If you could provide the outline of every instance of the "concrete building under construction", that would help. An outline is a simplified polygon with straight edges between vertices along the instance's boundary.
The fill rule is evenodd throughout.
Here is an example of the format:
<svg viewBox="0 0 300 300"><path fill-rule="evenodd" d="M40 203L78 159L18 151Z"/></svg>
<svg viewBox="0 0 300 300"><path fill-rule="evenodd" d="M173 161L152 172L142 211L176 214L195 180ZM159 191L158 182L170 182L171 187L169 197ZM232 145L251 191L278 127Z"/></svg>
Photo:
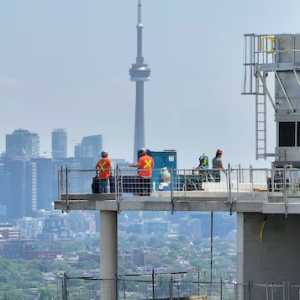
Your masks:
<svg viewBox="0 0 300 300"><path fill-rule="evenodd" d="M139 196L137 192L137 182L132 178L137 176L136 170L126 171L115 169L114 174L114 190L109 194L92 194L86 190L79 192L69 179L75 170L62 169L60 175L60 198L55 203L55 208L67 212L74 210L100 210L101 237L100 252L101 263L100 270L100 279L107 280L101 282L101 299L110 300L117 299L116 279L117 275L117 227L118 215L126 211L169 211L173 213L180 211L205 211L210 212L223 211L237 215L237 290L232 299L299 299L300 290L299 255L300 237L297 233L300 222L300 97L300 82L298 69L300 68L300 34L267 34L263 35L247 34L245 38L245 53L243 94L253 95L255 99L256 115L256 159L271 157L275 158L269 169L233 169L229 164L226 173L221 175L221 182L209 181L206 175L212 170L183 170L171 169L167 189L153 189L150 196ZM274 110L276 126L276 149L269 153L267 149L267 130L266 113L268 100ZM132 172L130 185L128 182L128 172ZM269 85L267 79L271 77L275 80ZM163 177L157 179L163 183Z"/></svg>

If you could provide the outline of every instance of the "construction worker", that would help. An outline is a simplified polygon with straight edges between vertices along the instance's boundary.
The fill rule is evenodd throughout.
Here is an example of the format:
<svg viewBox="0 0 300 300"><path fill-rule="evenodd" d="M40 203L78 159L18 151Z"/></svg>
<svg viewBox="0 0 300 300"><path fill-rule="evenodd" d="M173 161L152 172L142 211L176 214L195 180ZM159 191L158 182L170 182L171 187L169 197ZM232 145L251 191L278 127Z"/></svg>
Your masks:
<svg viewBox="0 0 300 300"><path fill-rule="evenodd" d="M204 152L199 158L199 164L198 168L201 169L205 169L203 168L208 169L209 167L209 163L208 158L205 154Z"/></svg>
<svg viewBox="0 0 300 300"><path fill-rule="evenodd" d="M96 169L98 170L99 186L99 193L109 193L109 179L111 175L111 169L112 171L111 163L110 159L108 157L108 153L104 151L102 151L101 156L102 158L98 161L96 165Z"/></svg>
<svg viewBox="0 0 300 300"><path fill-rule="evenodd" d="M154 161L152 157L148 155L146 149L144 148L139 149L140 157L137 164L129 164L129 167L134 167L138 168L139 182L138 180L137 187L137 191L138 195L145 196L150 196L151 188L151 184L152 170L154 167Z"/></svg>
<svg viewBox="0 0 300 300"><path fill-rule="evenodd" d="M195 170L198 170L199 175L201 176L200 179L202 181L210 182L213 181L212 176L210 171L208 171L209 167L209 163L208 156L204 155L206 154L204 152L199 158L199 165ZM196 174L195 173L193 170L192 174Z"/></svg>
<svg viewBox="0 0 300 300"><path fill-rule="evenodd" d="M226 172L224 168L223 169L222 160L222 150L218 149L216 152L216 156L213 158L212 163L212 169L213 167L212 175L215 182L220 182L221 178L220 174L220 170L222 170L226 175Z"/></svg>

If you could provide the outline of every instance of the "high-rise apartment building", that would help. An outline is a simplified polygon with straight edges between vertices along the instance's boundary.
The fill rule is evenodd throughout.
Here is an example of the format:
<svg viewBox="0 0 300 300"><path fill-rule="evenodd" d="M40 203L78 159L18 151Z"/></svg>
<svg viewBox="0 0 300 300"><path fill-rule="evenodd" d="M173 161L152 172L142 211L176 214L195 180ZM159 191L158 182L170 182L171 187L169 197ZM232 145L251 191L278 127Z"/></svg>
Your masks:
<svg viewBox="0 0 300 300"><path fill-rule="evenodd" d="M38 134L27 131L29 130L17 129L19 130L15 130L12 134L7 134L6 137L6 156L9 157L20 157L25 158L38 157L39 155L39 138Z"/></svg>
<svg viewBox="0 0 300 300"><path fill-rule="evenodd" d="M81 143L76 145L75 148L75 157L76 159L87 158L92 158L93 162L94 163L95 163L99 160L102 150L102 135L95 135L91 136L83 137Z"/></svg>
<svg viewBox="0 0 300 300"><path fill-rule="evenodd" d="M4 163L5 173L9 176L9 180L8 184L9 190L9 198L6 202L6 211L8 220L13 219L21 218L27 216L32 216L32 214L36 209L37 202L35 182L36 178L36 169L32 164L30 159L20 158L5 158Z"/></svg>
<svg viewBox="0 0 300 300"><path fill-rule="evenodd" d="M57 189L58 185L57 174L57 170L54 170L54 164L51 158L45 158L43 157L27 159L23 158L17 158L5 157L0 165L0 220L2 222L25 217L32 217L36 214L38 210L42 209L52 211L52 202L58 198Z"/></svg>
<svg viewBox="0 0 300 300"><path fill-rule="evenodd" d="M9 203L10 197L10 186L9 188L10 182L10 177L8 173L7 171L6 173L5 167L3 163L0 163L0 223L3 222L7 222L7 204Z"/></svg>
<svg viewBox="0 0 300 300"><path fill-rule="evenodd" d="M63 129L54 129L52 132L52 156L53 160L67 158L67 132Z"/></svg>
<svg viewBox="0 0 300 300"><path fill-rule="evenodd" d="M53 192L57 190L58 185L57 180L55 186L53 186L53 182L57 175L58 170L54 170L54 164L51 158L37 158L32 160L31 164L32 176L32 201L36 200L36 207L35 211L42 209L48 210L52 211L52 203L58 197L54 198Z"/></svg>

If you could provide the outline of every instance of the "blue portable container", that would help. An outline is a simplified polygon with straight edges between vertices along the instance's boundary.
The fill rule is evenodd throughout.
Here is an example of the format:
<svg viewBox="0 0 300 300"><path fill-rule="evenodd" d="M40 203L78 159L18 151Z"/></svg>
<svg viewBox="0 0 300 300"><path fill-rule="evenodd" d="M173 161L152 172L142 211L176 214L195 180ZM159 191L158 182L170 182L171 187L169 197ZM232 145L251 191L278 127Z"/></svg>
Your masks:
<svg viewBox="0 0 300 300"><path fill-rule="evenodd" d="M170 174L172 171L173 181L174 181L176 177L177 161L177 152L174 150L152 151L147 149L147 154L153 158L154 162L154 168L152 174L151 190L155 181L155 190L159 190L159 184L163 182L161 174L161 169L166 167ZM128 168L127 164L123 166L122 164L118 164L118 168L122 169L122 184L119 183L119 186L123 188L121 192L126 193L133 193L136 191L138 180L139 180L137 175L132 175L132 172L125 172ZM114 190L115 182L115 178L114 175L111 179L111 192L115 192ZM170 188L165 186L164 190L168 190ZM138 151L138 158L140 157L140 153Z"/></svg>
<svg viewBox="0 0 300 300"><path fill-rule="evenodd" d="M173 169L177 169L177 152L174 150L153 151L150 151L150 150L146 152L152 157L153 157L155 165L155 169L160 169L164 167L167 167L168 170Z"/></svg>
<svg viewBox="0 0 300 300"><path fill-rule="evenodd" d="M171 150L155 151L147 150L147 154L151 156L153 158L155 166L152 175L152 185L154 181L155 183L155 189L158 190L159 188L159 184L163 182L161 175L161 169L165 167L166 167L168 171L173 174L172 175L173 181L175 180L177 165L177 154L176 150ZM165 187L164 190L166 189Z"/></svg>

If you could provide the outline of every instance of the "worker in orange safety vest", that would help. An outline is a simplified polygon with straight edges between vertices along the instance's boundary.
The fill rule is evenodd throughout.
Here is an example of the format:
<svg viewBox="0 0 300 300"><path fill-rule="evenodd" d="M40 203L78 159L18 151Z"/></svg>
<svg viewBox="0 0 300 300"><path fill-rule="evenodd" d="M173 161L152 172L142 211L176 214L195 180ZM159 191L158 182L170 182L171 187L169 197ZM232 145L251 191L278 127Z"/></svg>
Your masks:
<svg viewBox="0 0 300 300"><path fill-rule="evenodd" d="M109 193L109 179L111 175L111 172L112 168L110 159L108 157L108 153L104 151L102 151L101 156L102 158L98 161L96 165L96 169L98 170L99 186L99 193Z"/></svg>
<svg viewBox="0 0 300 300"><path fill-rule="evenodd" d="M139 149L140 157L137 164L129 164L129 167L136 167L138 168L138 172L139 178L137 184L137 191L138 195L143 196L150 196L151 188L151 184L152 170L154 167L154 161L152 157L147 154L147 150L144 148Z"/></svg>

